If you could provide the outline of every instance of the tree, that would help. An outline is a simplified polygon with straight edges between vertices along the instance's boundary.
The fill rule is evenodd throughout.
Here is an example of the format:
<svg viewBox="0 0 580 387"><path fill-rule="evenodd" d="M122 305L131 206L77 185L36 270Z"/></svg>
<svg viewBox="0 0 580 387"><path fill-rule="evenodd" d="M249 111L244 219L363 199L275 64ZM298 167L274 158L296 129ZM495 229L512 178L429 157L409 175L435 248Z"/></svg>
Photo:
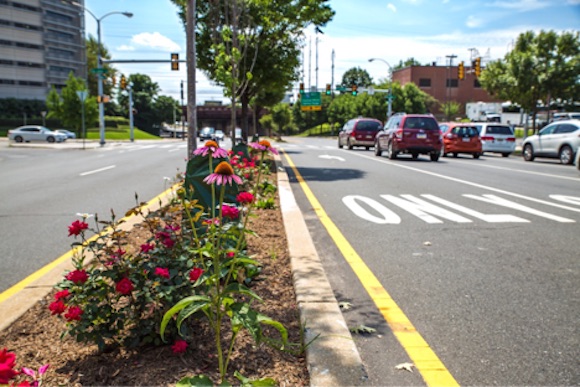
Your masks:
<svg viewBox="0 0 580 387"><path fill-rule="evenodd" d="M454 117L457 117L461 108L461 104L459 102L453 101L447 101L440 106L442 106L442 110L446 117L447 121L454 120Z"/></svg>
<svg viewBox="0 0 580 387"><path fill-rule="evenodd" d="M98 41L90 34L86 42L87 67L89 71L87 77L89 94L92 96L98 96L98 74L92 73L90 70L97 68L97 60L99 48ZM103 76L103 94L106 95L112 96L115 84L119 82L118 72L114 67L107 63L104 63L102 67L106 69L106 72ZM107 48L101 43L100 50L101 48L101 55L103 59L110 59L111 57ZM107 107L108 104L104 106Z"/></svg>
<svg viewBox="0 0 580 387"><path fill-rule="evenodd" d="M47 118L58 118L65 127L72 129L79 134L82 127L82 103L77 94L77 91L86 91L85 81L80 78L76 78L71 71L67 80L66 85L62 90L60 96L54 87L49 92L46 103L48 110ZM85 115L85 121L89 126L96 122L98 118L97 101L95 96L86 98L84 107Z"/></svg>
<svg viewBox="0 0 580 387"><path fill-rule="evenodd" d="M155 135L159 135L159 126L163 121L156 110L155 105L160 89L158 84L152 81L148 75L136 73L138 74L131 74L128 78L128 83L132 83L133 103L133 107L136 114L134 114L134 122L136 126L143 130ZM124 117L128 117L129 113L128 98L127 93L120 90L118 96L118 103ZM173 110L170 109L171 118L173 115Z"/></svg>
<svg viewBox="0 0 580 387"><path fill-rule="evenodd" d="M360 68L360 67L356 67L348 70L343 74L341 86L349 88L353 85L360 87L367 87L372 85L373 83L372 79L367 71Z"/></svg>
<svg viewBox="0 0 580 387"><path fill-rule="evenodd" d="M491 94L518 104L528 112L532 112L535 126L535 119L538 109L538 104L548 106L555 100L569 104L577 100L580 93L580 80L578 76L580 72L580 32L565 32L560 35L553 31L542 31L538 34L532 31L520 34L513 49L503 59L489 63L479 79L483 88Z"/></svg>
<svg viewBox="0 0 580 387"><path fill-rule="evenodd" d="M406 67L415 66L419 66L422 64L416 60L414 59L416 58L411 57L404 61L402 60L398 61L400 62L394 66L393 67L393 71L401 69Z"/></svg>

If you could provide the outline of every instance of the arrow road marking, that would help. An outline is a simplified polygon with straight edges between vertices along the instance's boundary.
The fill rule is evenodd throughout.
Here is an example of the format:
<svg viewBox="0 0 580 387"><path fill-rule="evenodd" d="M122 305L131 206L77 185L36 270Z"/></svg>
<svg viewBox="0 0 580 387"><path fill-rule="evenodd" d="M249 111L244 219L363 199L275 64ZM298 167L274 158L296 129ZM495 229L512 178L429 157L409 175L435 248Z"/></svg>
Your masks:
<svg viewBox="0 0 580 387"><path fill-rule="evenodd" d="M320 155L317 157L324 159L335 159L339 161L343 162L346 160L343 158L338 156L326 155Z"/></svg>

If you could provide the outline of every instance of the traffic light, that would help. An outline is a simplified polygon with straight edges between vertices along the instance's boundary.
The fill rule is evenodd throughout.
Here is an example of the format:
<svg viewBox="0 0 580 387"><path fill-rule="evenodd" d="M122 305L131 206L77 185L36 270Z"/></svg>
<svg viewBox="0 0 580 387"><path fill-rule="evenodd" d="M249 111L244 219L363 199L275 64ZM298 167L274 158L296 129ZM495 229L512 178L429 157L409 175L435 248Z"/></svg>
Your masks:
<svg viewBox="0 0 580 387"><path fill-rule="evenodd" d="M458 79L462 80L465 78L465 74L464 63L462 60L458 65Z"/></svg>
<svg viewBox="0 0 580 387"><path fill-rule="evenodd" d="M304 83L300 83L299 86L299 93L302 94L304 93Z"/></svg>
<svg viewBox="0 0 580 387"><path fill-rule="evenodd" d="M353 96L355 96L358 94L357 87L358 89L357 85L352 85L351 92Z"/></svg>
<svg viewBox="0 0 580 387"><path fill-rule="evenodd" d="M481 57L476 57L474 63L474 73L476 77L479 77L481 73Z"/></svg>
<svg viewBox="0 0 580 387"><path fill-rule="evenodd" d="M171 70L174 71L178 71L179 69L179 54L177 53L172 53L171 56Z"/></svg>
<svg viewBox="0 0 580 387"><path fill-rule="evenodd" d="M326 95L331 95L331 86L330 84L326 84Z"/></svg>
<svg viewBox="0 0 580 387"><path fill-rule="evenodd" d="M120 88L124 90L126 88L127 84L127 80L125 76L123 75L121 75L120 82Z"/></svg>

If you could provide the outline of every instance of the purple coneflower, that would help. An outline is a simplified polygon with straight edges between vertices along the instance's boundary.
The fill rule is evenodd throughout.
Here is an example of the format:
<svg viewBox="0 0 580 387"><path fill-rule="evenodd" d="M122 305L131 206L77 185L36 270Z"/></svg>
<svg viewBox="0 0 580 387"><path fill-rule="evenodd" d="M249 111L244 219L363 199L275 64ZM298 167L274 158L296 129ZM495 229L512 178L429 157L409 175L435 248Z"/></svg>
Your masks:
<svg viewBox="0 0 580 387"><path fill-rule="evenodd" d="M270 142L266 140L260 140L262 141L251 143L248 145L253 148L261 151L264 152L270 151L274 154L278 154L277 150L271 146Z"/></svg>
<svg viewBox="0 0 580 387"><path fill-rule="evenodd" d="M232 185L232 181L238 184L242 184L242 179L238 176L234 174L234 170L228 162L223 161L218 164L214 170L214 172L206 177L203 181L208 184L212 184L223 185L228 184Z"/></svg>
<svg viewBox="0 0 580 387"><path fill-rule="evenodd" d="M227 158L228 154L227 150L219 147L218 143L212 140L206 142L204 146L194 151L193 154L197 156L201 155L202 156L206 156L209 152L213 158Z"/></svg>

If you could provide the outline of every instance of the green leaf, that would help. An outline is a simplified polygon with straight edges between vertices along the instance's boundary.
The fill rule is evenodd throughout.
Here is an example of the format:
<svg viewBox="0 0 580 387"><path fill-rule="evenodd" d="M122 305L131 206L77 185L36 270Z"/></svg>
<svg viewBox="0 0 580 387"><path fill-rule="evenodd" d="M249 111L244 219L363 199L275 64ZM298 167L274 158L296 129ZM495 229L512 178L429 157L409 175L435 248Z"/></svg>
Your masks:
<svg viewBox="0 0 580 387"><path fill-rule="evenodd" d="M200 301L194 302L190 304L185 308L180 311L178 317L176 324L177 324L178 329L180 329L182 322L192 315L208 306L210 304L208 300L205 301Z"/></svg>
<svg viewBox="0 0 580 387"><path fill-rule="evenodd" d="M248 288L242 284L238 283L230 283L224 290L224 294L234 293L235 294L244 294L249 296L260 301L262 301L262 300L258 295Z"/></svg>
<svg viewBox="0 0 580 387"><path fill-rule="evenodd" d="M275 380L271 378L263 378L256 380L251 380L248 378L243 376L239 371L234 371L234 375L239 381L240 379L241 385L243 387L267 387L276 386L277 384Z"/></svg>
<svg viewBox="0 0 580 387"><path fill-rule="evenodd" d="M204 300L208 303L210 301L208 297L195 295L193 296L187 297L181 300L164 314L160 327L160 334L163 340L165 341L164 337L164 333L167 325L174 315L193 303Z"/></svg>
<svg viewBox="0 0 580 387"><path fill-rule="evenodd" d="M181 379L181 380L177 382L176 387L183 387L200 386L205 387L205 386L209 387L213 387L213 383L210 378L204 375L196 375L198 376L189 377L185 377Z"/></svg>

